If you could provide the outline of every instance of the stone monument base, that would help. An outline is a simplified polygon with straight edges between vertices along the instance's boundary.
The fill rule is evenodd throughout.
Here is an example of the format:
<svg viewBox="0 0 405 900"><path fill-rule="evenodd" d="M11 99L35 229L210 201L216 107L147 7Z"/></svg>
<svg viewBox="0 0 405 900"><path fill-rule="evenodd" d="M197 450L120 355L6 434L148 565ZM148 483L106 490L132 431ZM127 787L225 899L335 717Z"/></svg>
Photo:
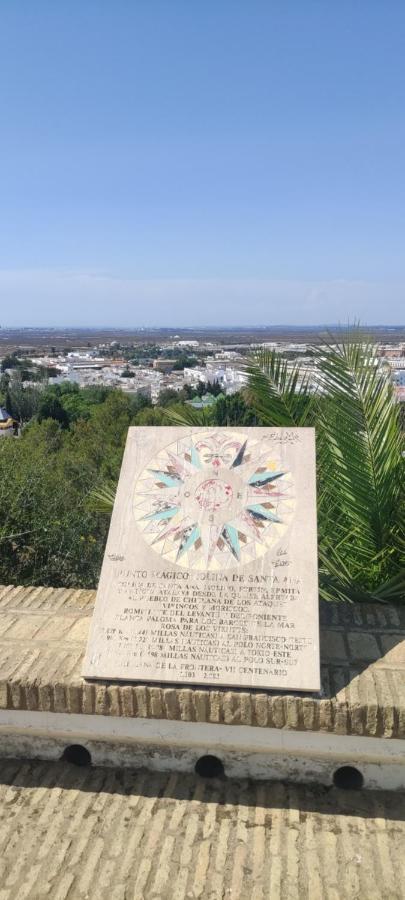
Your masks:
<svg viewBox="0 0 405 900"><path fill-rule="evenodd" d="M46 588L0 587L0 755L6 757L53 759L64 757L80 764L143 767L159 771L195 771L199 774L286 780L368 788L405 789L405 609L381 606L321 605L322 690L318 695L282 694L272 692L84 681L80 672L96 592Z"/></svg>

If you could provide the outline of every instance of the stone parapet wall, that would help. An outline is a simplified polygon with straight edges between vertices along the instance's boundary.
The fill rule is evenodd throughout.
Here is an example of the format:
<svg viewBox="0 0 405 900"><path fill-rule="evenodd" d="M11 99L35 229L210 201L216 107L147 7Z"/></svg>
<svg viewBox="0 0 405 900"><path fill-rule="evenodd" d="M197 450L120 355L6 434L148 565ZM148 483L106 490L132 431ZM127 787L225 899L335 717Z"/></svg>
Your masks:
<svg viewBox="0 0 405 900"><path fill-rule="evenodd" d="M234 690L104 682L85 682L81 676L81 668L95 597L95 591L9 586L0 588L0 708L7 709L119 716L216 723L306 731L318 731L346 735L381 736L387 738L405 738L405 607L365 605L321 604L321 630L322 690L318 695L296 693L282 694L270 691Z"/></svg>

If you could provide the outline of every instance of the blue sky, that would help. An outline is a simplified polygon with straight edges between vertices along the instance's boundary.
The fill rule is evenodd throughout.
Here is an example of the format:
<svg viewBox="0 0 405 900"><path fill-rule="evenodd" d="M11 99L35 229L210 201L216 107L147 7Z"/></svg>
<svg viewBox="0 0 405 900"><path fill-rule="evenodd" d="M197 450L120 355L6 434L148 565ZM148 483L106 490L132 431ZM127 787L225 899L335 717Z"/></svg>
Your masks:
<svg viewBox="0 0 405 900"><path fill-rule="evenodd" d="M360 318L365 324L405 322L405 4L400 0L327 3L322 0L199 0L58 0L0 0L0 325L161 325L321 323Z"/></svg>

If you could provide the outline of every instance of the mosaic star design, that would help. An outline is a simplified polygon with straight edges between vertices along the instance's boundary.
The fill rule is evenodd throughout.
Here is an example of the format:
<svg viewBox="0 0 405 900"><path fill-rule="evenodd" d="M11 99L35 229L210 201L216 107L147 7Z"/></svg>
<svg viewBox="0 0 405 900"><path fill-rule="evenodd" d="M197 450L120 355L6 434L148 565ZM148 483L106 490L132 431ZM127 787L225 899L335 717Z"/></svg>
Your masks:
<svg viewBox="0 0 405 900"><path fill-rule="evenodd" d="M218 571L245 564L260 558L279 541L289 525L294 509L293 484L291 474L281 464L265 437L253 438L233 432L198 432L180 439L160 451L141 474L135 486L134 509L137 524L150 546L166 560L190 569Z"/></svg>

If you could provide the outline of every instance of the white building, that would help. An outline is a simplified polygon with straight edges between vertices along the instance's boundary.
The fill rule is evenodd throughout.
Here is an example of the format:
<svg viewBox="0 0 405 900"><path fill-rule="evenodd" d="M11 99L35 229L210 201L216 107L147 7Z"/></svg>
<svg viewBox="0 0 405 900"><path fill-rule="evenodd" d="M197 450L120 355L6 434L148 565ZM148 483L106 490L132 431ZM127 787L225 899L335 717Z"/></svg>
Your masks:
<svg viewBox="0 0 405 900"><path fill-rule="evenodd" d="M219 383L225 393L234 393L238 391L247 383L248 377L242 370L234 365L229 365L216 360L212 361L207 361L206 367L184 368L184 381L192 386L196 386L200 382L208 384Z"/></svg>

